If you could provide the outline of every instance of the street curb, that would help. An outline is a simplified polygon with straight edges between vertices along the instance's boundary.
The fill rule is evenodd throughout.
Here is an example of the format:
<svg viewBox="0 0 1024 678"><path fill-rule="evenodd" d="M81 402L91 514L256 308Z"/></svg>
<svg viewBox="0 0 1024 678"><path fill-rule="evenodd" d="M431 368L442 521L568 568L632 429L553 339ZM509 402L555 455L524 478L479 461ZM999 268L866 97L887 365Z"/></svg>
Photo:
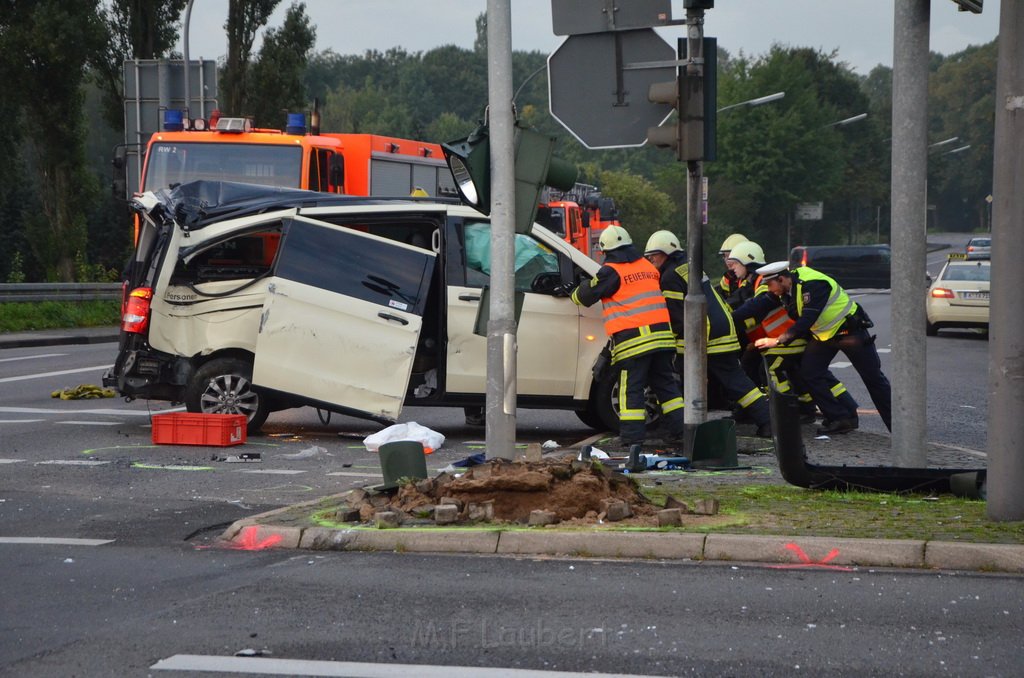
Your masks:
<svg viewBox="0 0 1024 678"><path fill-rule="evenodd" d="M356 526L345 528L285 526L262 521L298 508L324 505L330 497L281 508L234 522L220 537L228 548L249 549L298 549L316 550L556 556L583 558L610 558L749 563L759 563L783 569L846 569L852 567L875 567L973 571L1024 574L1024 545L802 536L672 532L664 531L568 530L553 528L454 528L434 527L381 529Z"/></svg>
<svg viewBox="0 0 1024 678"><path fill-rule="evenodd" d="M45 334L31 335L31 333L14 333L9 336L0 335L0 349L55 346L62 345L76 345L118 342L120 333L116 331L108 335L69 335Z"/></svg>

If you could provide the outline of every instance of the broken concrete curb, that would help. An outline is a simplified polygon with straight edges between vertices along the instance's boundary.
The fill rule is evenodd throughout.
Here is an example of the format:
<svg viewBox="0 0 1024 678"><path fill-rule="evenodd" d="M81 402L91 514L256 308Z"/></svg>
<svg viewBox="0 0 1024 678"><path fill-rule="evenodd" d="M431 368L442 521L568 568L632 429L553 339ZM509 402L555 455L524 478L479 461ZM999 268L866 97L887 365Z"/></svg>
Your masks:
<svg viewBox="0 0 1024 678"><path fill-rule="evenodd" d="M1024 574L1024 545L964 543L774 535L703 534L665 531L581 530L565 530L550 526L531 528L442 528L298 527L262 522L282 509L236 521L221 536L222 541L234 548L296 548L314 550L371 551L562 556L584 558L612 558L749 563L763 563L782 568L843 569L850 567L883 567L994 572ZM321 505L322 499L307 504Z"/></svg>

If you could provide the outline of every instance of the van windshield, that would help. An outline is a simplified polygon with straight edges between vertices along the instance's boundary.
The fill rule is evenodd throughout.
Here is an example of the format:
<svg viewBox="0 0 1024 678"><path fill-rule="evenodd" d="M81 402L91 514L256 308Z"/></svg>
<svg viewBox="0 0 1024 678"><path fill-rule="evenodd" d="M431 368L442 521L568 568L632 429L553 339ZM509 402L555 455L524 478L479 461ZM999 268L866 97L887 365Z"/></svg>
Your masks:
<svg viewBox="0 0 1024 678"><path fill-rule="evenodd" d="M298 188L301 180L302 148L298 146L241 144L233 143L155 143L151 145L143 182L144 190L156 190L196 180L230 181L279 187Z"/></svg>

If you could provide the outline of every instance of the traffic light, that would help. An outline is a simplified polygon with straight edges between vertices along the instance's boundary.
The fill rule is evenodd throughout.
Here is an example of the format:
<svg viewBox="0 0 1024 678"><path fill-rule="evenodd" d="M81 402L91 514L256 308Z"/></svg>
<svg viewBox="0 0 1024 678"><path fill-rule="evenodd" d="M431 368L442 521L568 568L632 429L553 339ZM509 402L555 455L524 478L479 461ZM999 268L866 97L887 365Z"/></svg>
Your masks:
<svg viewBox="0 0 1024 678"><path fill-rule="evenodd" d="M574 186L578 172L576 167L566 161L552 155L556 138L522 127L517 121L515 128L514 144L515 210L515 229L517 233L528 233L534 221L541 192L546 185L566 192ZM490 214L490 149L487 125L482 125L466 138L441 145L462 201L484 214Z"/></svg>
<svg viewBox="0 0 1024 678"><path fill-rule="evenodd" d="M676 80L656 83L649 87L648 98L651 102L668 104L677 109L678 116L676 122L648 129L648 141L659 147L673 149L680 161L712 161L716 159L717 89L717 38L703 38L704 73L702 78L688 76L683 68L678 68ZM678 50L680 61L686 58L686 39L680 39ZM698 98L702 104L702 110L693 104Z"/></svg>
<svg viewBox="0 0 1024 678"><path fill-rule="evenodd" d="M953 0L958 6L958 11L969 11L978 14L982 13L983 0Z"/></svg>

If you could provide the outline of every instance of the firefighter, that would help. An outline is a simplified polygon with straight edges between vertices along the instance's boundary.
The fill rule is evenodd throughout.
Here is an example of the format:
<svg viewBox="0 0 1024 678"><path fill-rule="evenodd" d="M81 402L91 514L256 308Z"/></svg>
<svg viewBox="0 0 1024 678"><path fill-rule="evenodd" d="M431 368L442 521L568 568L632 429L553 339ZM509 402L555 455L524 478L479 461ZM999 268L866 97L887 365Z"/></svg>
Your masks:
<svg viewBox="0 0 1024 678"><path fill-rule="evenodd" d="M719 382L728 397L739 405L741 410L749 414L757 426L756 436L771 437L770 413L765 394L746 376L739 363L740 345L729 307L711 284L705 273L701 279L702 290L707 299L707 362L708 374ZM660 285L668 306L672 328L676 336L677 366L681 375L683 364L682 356L685 352L684 327L684 302L688 289L688 265L685 251L681 249L678 238L668 230L660 230L651 235L647 243L644 255L661 273Z"/></svg>
<svg viewBox="0 0 1024 678"><path fill-rule="evenodd" d="M744 235L737 233L733 233L726 237L722 243L718 253L723 259L725 266L725 270L718 286L719 291L724 299L730 298L735 291L738 285L738 281L728 267L728 258L731 251L735 246L748 240Z"/></svg>
<svg viewBox="0 0 1024 678"><path fill-rule="evenodd" d="M801 423L810 424L816 421L816 406L800 374L800 360L807 343L805 339L795 339L787 346L776 346L759 351L754 345L755 340L766 337L778 337L796 322L789 316L779 297L770 293L756 269L765 266L763 249L751 240L736 246L729 255L728 265L741 284L735 298L739 303L732 314L737 326L744 326L749 344L741 362L749 375L752 368L762 375L762 354L768 376L779 393L795 392L800 403ZM856 416L857 403L838 379L829 370L827 377L831 392L852 416Z"/></svg>
<svg viewBox="0 0 1024 678"><path fill-rule="evenodd" d="M619 367L619 407L620 435L624 445L643 444L646 432L645 390L650 387L659 401L670 438L681 439L683 435L683 400L675 377L673 362L675 343L667 307L659 286L659 272L633 246L631 237L624 227L612 225L603 230L598 244L605 257L604 264L590 281L579 286L570 294L573 302L581 306L591 306L599 301L603 303L604 326L612 345L612 365Z"/></svg>
<svg viewBox="0 0 1024 678"><path fill-rule="evenodd" d="M873 325L865 310L851 299L835 280L809 267L803 266L790 270L788 262L779 261L757 269L771 293L783 299L789 316L796 322L778 337L765 337L755 342L759 349L790 345L796 339L804 338L808 341L802 358L800 373L825 419L818 434L846 433L859 427L858 417L839 402L831 392L827 378L829 362L841 350L861 377L885 425L891 430L891 385L882 371L874 337L867 332Z"/></svg>

